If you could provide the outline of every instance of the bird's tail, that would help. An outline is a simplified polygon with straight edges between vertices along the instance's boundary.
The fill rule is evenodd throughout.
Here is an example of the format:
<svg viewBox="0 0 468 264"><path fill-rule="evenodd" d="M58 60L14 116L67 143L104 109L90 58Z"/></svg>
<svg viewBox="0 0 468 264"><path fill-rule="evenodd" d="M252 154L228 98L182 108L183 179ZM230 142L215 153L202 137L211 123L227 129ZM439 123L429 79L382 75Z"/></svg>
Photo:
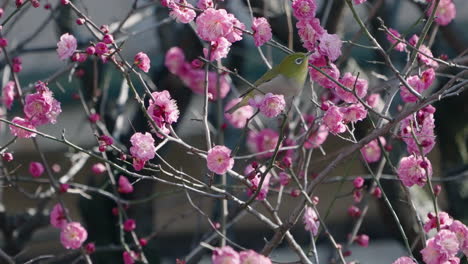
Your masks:
<svg viewBox="0 0 468 264"><path fill-rule="evenodd" d="M240 108L244 106L248 105L250 99L254 97L254 93L253 92L249 92L251 93L246 94L239 103L238 103L225 112L226 113L232 114L233 113Z"/></svg>

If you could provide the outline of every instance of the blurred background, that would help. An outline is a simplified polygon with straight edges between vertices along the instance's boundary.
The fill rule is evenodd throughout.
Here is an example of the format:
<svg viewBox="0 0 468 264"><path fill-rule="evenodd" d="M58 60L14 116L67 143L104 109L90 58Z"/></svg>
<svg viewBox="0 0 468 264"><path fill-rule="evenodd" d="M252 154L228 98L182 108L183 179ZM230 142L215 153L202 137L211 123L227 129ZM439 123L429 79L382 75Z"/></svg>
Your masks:
<svg viewBox="0 0 468 264"><path fill-rule="evenodd" d="M130 60L141 50L151 57L152 68L148 76L161 89L169 90L181 110L181 117L176 128L180 137L202 148L205 144L202 123L198 121L202 108L202 96L195 95L164 67L164 57L167 50L175 45L181 47L190 61L201 54L202 45L189 26L176 23L168 17L168 10L156 2L137 0L138 6L145 6L130 18L116 38L126 39L122 54ZM129 90L123 89L122 78L112 65L98 64L98 76L93 76L93 64L88 62L78 67L85 72L81 79L70 73L49 84L62 106L63 111L55 125L45 126L41 131L59 137L64 129L71 142L86 148L96 147L94 136L79 100L74 99L79 87L84 87L87 102L93 104L116 139L126 144L133 133L129 120L138 132L149 129ZM144 251L153 263L175 263L175 258L183 258L211 232L211 227L187 202L184 192L165 185L144 181L135 184L136 192L124 198L136 201L129 206L129 215L137 220L137 235L152 238ZM18 256L19 263L41 255L65 253L59 242L59 231L49 226L48 210L57 201L24 194L38 194L47 190L47 185L19 181L17 186L6 185L0 189L0 245L8 254ZM69 65L58 59L55 49L59 36L67 31L73 33L84 48L91 38L88 29L75 25L76 16L52 0L53 10L28 8L20 12L17 19L11 23L6 32L11 47L19 46L13 54L22 58L24 70L19 75L23 87L44 79ZM466 173L468 161L466 155L468 123L467 91L459 96L442 102L436 106L437 144L429 156L434 168L434 177L444 179ZM349 177L367 174L357 154L336 168L329 177L330 182L321 185L316 194L320 199L319 212L327 217L328 227L339 243L345 244L354 220L347 215L347 209L352 203L352 182L335 176ZM399 234L387 210L379 199L369 199L369 211L359 232L371 236L371 250L352 245L349 260L360 259L360 263L379 264L390 263L404 253ZM111 211L115 204L109 200L91 193L72 192L65 196L66 204L70 206L72 218L80 221L88 230L90 242L95 242L97 247L118 243L116 220ZM379 24L375 18L381 17L388 26L404 32L424 13L424 1L370 0L357 8L362 18L372 17L368 25L381 44L388 47L384 33L378 30ZM83 165L72 181L106 189L107 180L104 175L93 175L90 168L96 161L69 151L65 145L37 138L50 163L60 165L59 177L67 173L71 167ZM434 56L445 54L452 58L468 49L468 5L466 0L454 0L457 10L457 19L447 26L440 28L433 47ZM254 81L267 70L259 56L251 38L244 34L244 39L232 46L229 58L223 61L225 66L235 69L248 80ZM378 92L385 93L374 73L391 76L384 65L371 63L382 59L373 51L344 44L342 49L352 53L350 58L339 66L341 71L359 71ZM75 3L98 25L108 24L111 28L124 19L132 8L133 0L80 0ZM343 0L318 1L318 17L328 16L325 28L331 33L337 33L345 40L354 38L359 30ZM456 180L439 182L443 185L441 204L453 217L468 223L468 184L463 176ZM273 232L248 214L230 228L229 237L245 247L260 250ZM285 0L252 0L255 16L264 16L271 22L275 40L288 45L288 18L285 14ZM173 166L205 180L205 164L172 143L161 152ZM15 156L14 165L9 164L19 178L28 176L28 162L40 160L30 140L20 140L9 149ZM408 213L408 207L399 184L392 181L382 181L411 238L415 236L415 223ZM250 28L250 17L245 0L225 0L222 5ZM220 205L205 197L192 195L196 204L217 219ZM328 263L335 254L324 235L318 238L318 251L322 263ZM94 263L121 263L121 251L108 251L93 255ZM424 192L412 190L421 215L431 211L432 205ZM285 245L273 252L271 257L279 262L289 262L297 258ZM310 247L309 233L299 224L291 231L304 248ZM317 151L312 160L309 178L330 161ZM330 136L323 149L328 153L339 151L347 142ZM296 199L285 192L281 217L287 217L294 205ZM228 127L225 132L226 145L235 145L241 131ZM267 58L277 62L285 55L270 47L264 47ZM392 158L396 163L405 150L396 140L393 144ZM233 98L246 87L232 78L233 91L228 98ZM0 141L2 146L11 139L6 126L1 125ZM191 263L207 262L208 251L201 250ZM5 0L3 5L7 16L14 10L14 2ZM358 135L363 136L371 126L364 122L358 126ZM304 50L295 31L293 47L296 51ZM16 104L14 110L8 113L8 120L22 111ZM393 54L396 64L402 66L406 58ZM239 172L248 164L248 160L235 163ZM94 78L98 78L99 88L96 92L90 84ZM126 116L122 124L115 121L123 112ZM357 43L367 44L365 37L357 36ZM444 84L445 77L441 73L437 85ZM277 200L274 189L268 198L273 201ZM419 31L420 27L410 29L408 36ZM122 106L117 99L127 97ZM65 256L59 263L70 263ZM1 67L5 68L5 62L1 54ZM3 74L2 85L8 81ZM271 124L271 128L277 128L278 124ZM36 32L34 39L28 40ZM453 74L446 69L445 74Z"/></svg>

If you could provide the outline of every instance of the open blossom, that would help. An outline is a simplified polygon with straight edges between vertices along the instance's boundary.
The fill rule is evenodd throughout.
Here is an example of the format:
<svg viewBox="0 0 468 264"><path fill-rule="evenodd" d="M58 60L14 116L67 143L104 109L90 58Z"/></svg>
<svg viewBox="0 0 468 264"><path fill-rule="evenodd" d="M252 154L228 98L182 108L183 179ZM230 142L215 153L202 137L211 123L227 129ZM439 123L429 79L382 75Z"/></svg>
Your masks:
<svg viewBox="0 0 468 264"><path fill-rule="evenodd" d="M399 178L405 186L410 187L416 184L420 186L424 186L427 181L426 172L427 169L427 174L429 178L432 176L432 167L430 162L427 158L423 161L421 157L416 157L412 155L411 156L402 158L400 162L399 166L397 170Z"/></svg>
<svg viewBox="0 0 468 264"><path fill-rule="evenodd" d="M314 51L316 48L318 39L319 39L321 35L323 35L326 31L325 29L321 27L319 18L310 18L312 19L299 20L296 24L297 30L298 28L298 33L304 48L305 48L309 51Z"/></svg>
<svg viewBox="0 0 468 264"><path fill-rule="evenodd" d="M419 49L419 51L417 55L419 61L425 65L432 68L438 68L438 64L435 60L431 59L434 57L431 51L427 46L423 45L421 45ZM413 35L409 40L409 44L415 47L418 41L419 41L419 37L417 35Z"/></svg>
<svg viewBox="0 0 468 264"><path fill-rule="evenodd" d="M272 37L272 31L271 27L266 18L262 17L258 18L254 18L252 23L252 27L255 45L258 47L269 41Z"/></svg>
<svg viewBox="0 0 468 264"><path fill-rule="evenodd" d="M299 20L304 19L310 19L314 17L316 12L317 7L316 2L315 0L295 0L292 5L293 11L294 16Z"/></svg>
<svg viewBox="0 0 468 264"><path fill-rule="evenodd" d="M271 150L272 151L258 156L264 158L272 157L273 151L278 143L279 137L278 133L271 129L267 128L257 132L253 131L249 131L247 142L247 146L251 153L256 153L263 152Z"/></svg>
<svg viewBox="0 0 468 264"><path fill-rule="evenodd" d="M401 257L394 261L392 264L416 264L416 262L414 262L414 260L408 257L407 257L403 256L405 257Z"/></svg>
<svg viewBox="0 0 468 264"><path fill-rule="evenodd" d="M212 264L240 264L240 258L239 254L235 250L228 246L225 246L221 248L215 248L212 253Z"/></svg>
<svg viewBox="0 0 468 264"><path fill-rule="evenodd" d="M3 88L2 92L3 98L3 102L7 109L11 109L11 107L13 103L15 95L15 84L13 81L9 81Z"/></svg>
<svg viewBox="0 0 468 264"><path fill-rule="evenodd" d="M346 72L342 78L340 79L340 83L347 88L352 91L354 90L356 94L360 99L367 95L368 85L367 80L353 76L350 72ZM338 97L344 101L348 103L357 103L358 101L356 97L353 92L349 92L345 90L339 86L335 86L335 91Z"/></svg>
<svg viewBox="0 0 468 264"><path fill-rule="evenodd" d="M183 5L179 5L173 2L174 3L168 4L171 9L169 15L173 18L178 22L181 23L186 24L192 21L193 21L196 16L196 12L193 10L193 6L189 3L184 0L180 2Z"/></svg>
<svg viewBox="0 0 468 264"><path fill-rule="evenodd" d="M240 259L240 264L270 264L272 263L270 259L267 257L256 252L252 250L245 250L247 251L242 251L239 253Z"/></svg>
<svg viewBox="0 0 468 264"><path fill-rule="evenodd" d="M451 1L453 0L440 0L435 15L435 22L440 25L445 26L449 24L456 16L456 9L455 4ZM429 17L432 13L434 9L435 3L437 1L430 1L430 7L427 12L427 14Z"/></svg>
<svg viewBox="0 0 468 264"><path fill-rule="evenodd" d="M343 114L343 118L346 123L351 122L355 122L364 120L367 116L367 111L364 106L360 103L356 103L345 107L341 107L340 110Z"/></svg>
<svg viewBox="0 0 468 264"><path fill-rule="evenodd" d="M406 46L406 44L402 42L399 42L398 41L398 40L394 38L400 38L401 35L400 34L397 30L390 28L389 29L390 35L388 32L386 36L388 41L393 45L395 45L394 49L401 52L405 50ZM397 41L398 43L397 45Z"/></svg>
<svg viewBox="0 0 468 264"><path fill-rule="evenodd" d="M118 191L125 194L132 193L134 190L133 186L125 176L121 175L119 178L118 183Z"/></svg>
<svg viewBox="0 0 468 264"><path fill-rule="evenodd" d="M329 133L327 127L324 125L320 125L312 129L312 133L311 131L310 135L304 143L304 147L307 149L320 147L326 140L328 136Z"/></svg>
<svg viewBox="0 0 468 264"><path fill-rule="evenodd" d="M278 95L270 93L267 93L263 98L263 99L259 107L260 108L260 112L266 116L267 117L272 118L278 116L284 109L286 105L283 95Z"/></svg>
<svg viewBox="0 0 468 264"><path fill-rule="evenodd" d="M29 166L29 172L32 176L36 178L41 176L44 172L44 166L39 162L31 162Z"/></svg>
<svg viewBox="0 0 468 264"><path fill-rule="evenodd" d="M130 139L132 146L130 149L131 154L137 162L133 164L135 168L135 164L142 165L138 162L146 163L145 162L154 158L156 149L154 145L154 140L150 133L146 132L143 134L138 132L133 135ZM136 170L141 169L140 167L136 166Z"/></svg>
<svg viewBox="0 0 468 264"><path fill-rule="evenodd" d="M67 223L67 218L66 220L65 212L60 204L58 202L53 208L50 213L50 224L55 227L60 229L64 227Z"/></svg>
<svg viewBox="0 0 468 264"><path fill-rule="evenodd" d="M338 35L334 34L329 34L326 32L320 36L318 40L319 40L319 48L318 50L321 55L328 57L331 61L335 61L341 54L342 43L340 38Z"/></svg>
<svg viewBox="0 0 468 264"><path fill-rule="evenodd" d="M80 248L83 243L87 238L87 233L86 229L82 227L80 223L76 222L72 222L68 223L62 228L60 236L61 242L63 246L67 249L76 249Z"/></svg>
<svg viewBox="0 0 468 264"><path fill-rule="evenodd" d="M230 50L230 48L232 44L226 38L222 37L221 37L213 41L212 40L210 47L210 51L206 48L203 49L204 56L211 61L220 60L218 59L226 58ZM210 56L209 58L207 57Z"/></svg>
<svg viewBox="0 0 468 264"><path fill-rule="evenodd" d="M401 138L407 145L407 151L410 153L420 153L419 143L424 155L425 155L431 151L435 145L435 136L434 132L435 124L434 115L435 109L432 105L428 105L420 110L416 113L407 117L401 121L400 134ZM416 143L416 141L414 137L418 138Z"/></svg>
<svg viewBox="0 0 468 264"><path fill-rule="evenodd" d="M197 32L200 37L201 38L206 41L215 41L220 37L224 37L228 34L233 30L233 25L230 19L229 19L227 11L224 9L218 9L208 8L201 14L200 14L196 20L197 28Z"/></svg>
<svg viewBox="0 0 468 264"><path fill-rule="evenodd" d="M225 38L232 43L239 41L242 39L243 32L246 28L245 24L244 24L237 19L233 14L228 14L228 18L232 24L233 25L233 29L225 35Z"/></svg>
<svg viewBox="0 0 468 264"><path fill-rule="evenodd" d="M448 229L452 224L454 222L452 217L448 214L445 212L440 212L439 211L437 219L434 214L430 213L428 215L429 220L425 223L423 227L425 232L428 232L433 229L437 228L437 221L439 222L441 230L442 229Z"/></svg>
<svg viewBox="0 0 468 264"><path fill-rule="evenodd" d="M306 230L310 231L315 237L318 233L320 223L316 212L312 207L306 206L304 212L303 221L305 226L305 230Z"/></svg>
<svg viewBox="0 0 468 264"><path fill-rule="evenodd" d="M246 124L248 119L252 117L254 113L254 109L250 105L246 105L246 106L241 107L232 113L229 113L225 112L224 116L225 118L233 127L238 128L243 128ZM241 98L236 98L227 103L225 107L225 111L229 110L231 108L242 100Z"/></svg>
<svg viewBox="0 0 468 264"><path fill-rule="evenodd" d="M165 59L165 65L172 74L180 75L183 65L185 62L185 56L181 48L177 47L172 47L166 52Z"/></svg>
<svg viewBox="0 0 468 264"><path fill-rule="evenodd" d="M28 94L25 98L24 112L26 116L34 126L38 126L50 123L55 124L58 116L62 111L60 102L57 101L53 96L53 94L45 84L39 81L36 85L37 92L32 94Z"/></svg>
<svg viewBox="0 0 468 264"><path fill-rule="evenodd" d="M456 220L449 226L449 230L453 232L457 237L461 251L463 251L464 255L468 255L468 227L461 222L457 220Z"/></svg>
<svg viewBox="0 0 468 264"><path fill-rule="evenodd" d="M418 75L413 75L408 77L406 81L415 91L421 94L423 92L429 88L434 81L435 79L435 72L433 68L429 68L423 72L422 73L420 78ZM403 100L404 101L409 103L418 101L418 98L408 90L405 86L401 86L400 89L400 94Z"/></svg>
<svg viewBox="0 0 468 264"><path fill-rule="evenodd" d="M36 133L28 131L18 127L11 125L10 126L10 130L12 134L12 135L16 136L20 138L28 138L35 137ZM25 119L18 117L14 117L11 122L18 125L25 127L32 130L35 130L36 128L31 122Z"/></svg>
<svg viewBox="0 0 468 264"><path fill-rule="evenodd" d="M213 8L214 6L213 0L198 0L197 7L197 8L202 9Z"/></svg>
<svg viewBox="0 0 468 264"><path fill-rule="evenodd" d="M228 148L224 146L216 146L214 147L208 151L207 160L207 165L209 170L218 174L223 174L225 173L233 167L234 163L234 159L230 156L232 151Z"/></svg>
<svg viewBox="0 0 468 264"><path fill-rule="evenodd" d="M332 134L337 134L342 133L346 131L346 126L344 123L344 119L343 114L340 110L340 108L334 105L332 105L325 113L324 117L323 118L323 124L327 126L329 130Z"/></svg>
<svg viewBox="0 0 468 264"><path fill-rule="evenodd" d="M440 230L436 235L436 236L428 240L426 248L421 251L424 260L426 264L454 263L457 253L460 247L456 234L448 230Z"/></svg>
<svg viewBox="0 0 468 264"><path fill-rule="evenodd" d="M159 127L164 133L169 134L169 129L166 127L178 121L179 116L179 112L178 107L175 100L171 98L170 93L166 90L159 92L152 92L152 99L149 100L149 106L147 109L148 114L149 114L155 123L157 127ZM162 138L162 135L156 134Z"/></svg>
<svg viewBox="0 0 468 264"><path fill-rule="evenodd" d="M310 63L335 80L339 80L340 72L336 65L327 61L325 57L317 53L315 53L310 56ZM310 66L309 67L309 71L311 80L312 80L323 87L329 89L335 88L338 85L328 77L319 71Z"/></svg>
<svg viewBox="0 0 468 264"><path fill-rule="evenodd" d="M146 53L140 52L136 54L134 58L134 64L143 71L147 73L149 71L150 67L150 60Z"/></svg>
<svg viewBox="0 0 468 264"><path fill-rule="evenodd" d="M60 40L57 44L57 52L60 59L60 60L64 60L72 56L75 51L76 51L77 47L77 42L76 38L72 35L68 33L64 33L60 38Z"/></svg>
<svg viewBox="0 0 468 264"><path fill-rule="evenodd" d="M376 162L380 160L382 151L377 139L373 140L367 144L360 150L364 158L368 163L372 163ZM379 139L382 145L382 147L384 147L386 143L385 138L381 137L379 137Z"/></svg>

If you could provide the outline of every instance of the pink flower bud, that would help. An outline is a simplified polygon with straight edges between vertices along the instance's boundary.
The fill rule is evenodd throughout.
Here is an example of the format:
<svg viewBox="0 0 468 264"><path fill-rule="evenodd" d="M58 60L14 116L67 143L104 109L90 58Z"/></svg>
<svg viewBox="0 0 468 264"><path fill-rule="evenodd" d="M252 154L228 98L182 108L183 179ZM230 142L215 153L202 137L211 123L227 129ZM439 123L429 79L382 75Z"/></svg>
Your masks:
<svg viewBox="0 0 468 264"><path fill-rule="evenodd" d="M326 102L322 102L321 107L320 107L322 111L327 111L329 109L330 105L328 101L324 101Z"/></svg>
<svg viewBox="0 0 468 264"><path fill-rule="evenodd" d="M312 203L313 201L314 205L318 205L319 201L320 201L318 196L313 196L312 199Z"/></svg>
<svg viewBox="0 0 468 264"><path fill-rule="evenodd" d="M94 55L96 52L96 50L94 46L90 46L86 48L86 53L89 55Z"/></svg>
<svg viewBox="0 0 468 264"><path fill-rule="evenodd" d="M113 207L112 209L112 213L114 216L118 216L119 214L119 209L117 207Z"/></svg>
<svg viewBox="0 0 468 264"><path fill-rule="evenodd" d="M97 123L100 119L100 115L96 113L92 114L89 116L89 121L92 123Z"/></svg>
<svg viewBox="0 0 468 264"><path fill-rule="evenodd" d="M118 191L121 193L126 194L131 193L134 191L134 187L133 186L125 176L121 175L119 178L118 183Z"/></svg>
<svg viewBox="0 0 468 264"><path fill-rule="evenodd" d="M356 236L355 241L356 242L361 246L364 247L368 247L369 243L369 236L364 234L363 234Z"/></svg>
<svg viewBox="0 0 468 264"><path fill-rule="evenodd" d="M23 5L24 1L25 0L16 0L15 3L17 8L21 7Z"/></svg>
<svg viewBox="0 0 468 264"><path fill-rule="evenodd" d="M61 171L61 166L58 164L56 163L51 166L53 172L58 173Z"/></svg>
<svg viewBox="0 0 468 264"><path fill-rule="evenodd" d="M124 222L123 229L127 232L133 231L136 227L136 221L133 219L128 219Z"/></svg>
<svg viewBox="0 0 468 264"><path fill-rule="evenodd" d="M29 172L32 176L36 178L41 176L44 172L44 166L39 162L31 162L29 166Z"/></svg>
<svg viewBox="0 0 468 264"><path fill-rule="evenodd" d="M13 64L13 72L17 73L21 72L23 68L21 64Z"/></svg>
<svg viewBox="0 0 468 264"><path fill-rule="evenodd" d="M50 3L46 3L44 6L44 9L49 10L53 7L52 6Z"/></svg>
<svg viewBox="0 0 468 264"><path fill-rule="evenodd" d="M361 201L363 197L362 190L360 189L355 189L353 192L353 198L355 203L357 203L361 202Z"/></svg>
<svg viewBox="0 0 468 264"><path fill-rule="evenodd" d="M91 169L93 173L98 175L103 174L106 170L106 168L104 164L101 163L97 163L93 165Z"/></svg>
<svg viewBox="0 0 468 264"><path fill-rule="evenodd" d="M292 165L292 158L288 156L286 158L285 156L282 160L282 165L286 168L290 168Z"/></svg>
<svg viewBox="0 0 468 264"><path fill-rule="evenodd" d="M76 20L76 24L79 25L84 25L86 21L84 18L79 18L77 19Z"/></svg>
<svg viewBox="0 0 468 264"><path fill-rule="evenodd" d="M114 39L112 35L108 34L107 34L103 37L102 41L107 44L112 44L114 41Z"/></svg>
<svg viewBox="0 0 468 264"><path fill-rule="evenodd" d="M376 187L372 193L372 195L379 199L382 197L382 192L380 188Z"/></svg>
<svg viewBox="0 0 468 264"><path fill-rule="evenodd" d="M107 44L103 43L105 42L98 42L95 47L95 51L98 56L100 56L106 53L108 53L109 50L108 49Z"/></svg>
<svg viewBox="0 0 468 264"><path fill-rule="evenodd" d="M201 60L197 59L194 59L191 63L192 67L197 69L202 68L204 64Z"/></svg>
<svg viewBox="0 0 468 264"><path fill-rule="evenodd" d="M300 196L301 192L299 189L295 189L291 190L291 191L290 195L295 198L299 196Z"/></svg>
<svg viewBox="0 0 468 264"><path fill-rule="evenodd" d="M2 17L4 13L4 9L2 8L0 8L0 19Z"/></svg>
<svg viewBox="0 0 468 264"><path fill-rule="evenodd" d="M71 60L75 62L79 62L81 63L85 61L86 61L87 57L88 56L84 53L78 53L78 52L73 54L71 59L73 59Z"/></svg>
<svg viewBox="0 0 468 264"><path fill-rule="evenodd" d="M13 154L9 152L6 152L2 154L2 159L7 162L9 162L13 160L14 159Z"/></svg>
<svg viewBox="0 0 468 264"><path fill-rule="evenodd" d="M432 191L434 191L434 195L437 196L439 195L442 189L442 186L438 184L434 186L434 190Z"/></svg>
<svg viewBox="0 0 468 264"><path fill-rule="evenodd" d="M64 5L68 5L70 1L68 0L60 0L61 4Z"/></svg>
<svg viewBox="0 0 468 264"><path fill-rule="evenodd" d="M348 213L351 217L356 218L358 218L361 214L361 212L359 208L353 205L348 208Z"/></svg>
<svg viewBox="0 0 468 264"><path fill-rule="evenodd" d="M363 187L364 183L364 179L362 177L358 177L353 180L353 184L356 189L359 189Z"/></svg>
<svg viewBox="0 0 468 264"><path fill-rule="evenodd" d="M100 28L100 29L104 34L108 34L109 32L109 26L107 25L102 25Z"/></svg>
<svg viewBox="0 0 468 264"><path fill-rule="evenodd" d="M34 8L36 8L40 7L40 2L37 0L31 0L31 3Z"/></svg>
<svg viewBox="0 0 468 264"><path fill-rule="evenodd" d="M8 46L8 40L5 38L0 38L0 47L4 47Z"/></svg>
<svg viewBox="0 0 468 264"><path fill-rule="evenodd" d="M148 240L144 238L141 238L138 240L140 245L143 247L147 245L148 244Z"/></svg>
<svg viewBox="0 0 468 264"><path fill-rule="evenodd" d="M88 242L85 246L86 253L89 255L94 253L96 249L95 246L95 244L91 242L89 244Z"/></svg>
<svg viewBox="0 0 468 264"><path fill-rule="evenodd" d="M63 183L65 184L61 184L60 183L59 188L60 193L66 193L68 190L70 186L71 185L67 184Z"/></svg>

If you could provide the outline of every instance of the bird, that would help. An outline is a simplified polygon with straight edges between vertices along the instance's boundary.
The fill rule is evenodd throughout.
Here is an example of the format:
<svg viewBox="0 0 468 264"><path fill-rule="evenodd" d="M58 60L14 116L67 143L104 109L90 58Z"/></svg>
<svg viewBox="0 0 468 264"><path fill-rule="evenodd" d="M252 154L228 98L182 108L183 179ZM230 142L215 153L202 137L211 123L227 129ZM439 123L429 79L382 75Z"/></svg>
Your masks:
<svg viewBox="0 0 468 264"><path fill-rule="evenodd" d="M289 104L295 96L299 95L304 85L307 76L309 53L296 52L286 56L280 63L265 73L253 84L256 87L250 89L241 95L242 100L225 112L231 114L241 107L245 106L249 104L249 100L253 98L257 95L270 93L274 94L283 95L286 102Z"/></svg>

